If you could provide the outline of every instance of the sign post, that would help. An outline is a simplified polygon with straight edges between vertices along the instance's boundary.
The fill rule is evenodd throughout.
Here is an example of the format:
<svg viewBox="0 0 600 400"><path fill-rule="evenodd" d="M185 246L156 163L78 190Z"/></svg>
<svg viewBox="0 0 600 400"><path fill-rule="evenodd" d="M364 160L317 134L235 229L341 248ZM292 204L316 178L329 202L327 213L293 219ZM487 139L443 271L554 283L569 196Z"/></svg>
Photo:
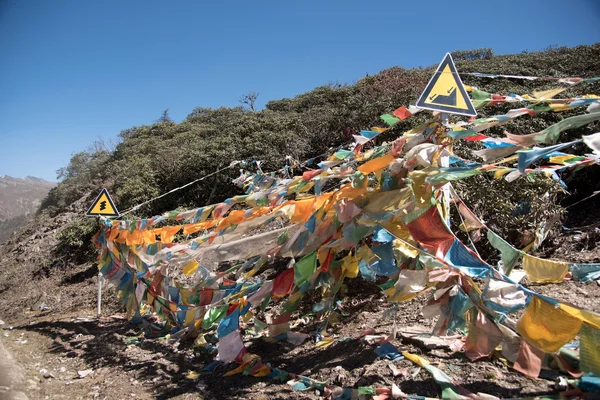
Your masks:
<svg viewBox="0 0 600 400"><path fill-rule="evenodd" d="M98 276L98 287L97 306L97 317L100 318L101 314L101 309L102 289L104 280L103 276L99 271Z"/></svg>
<svg viewBox="0 0 600 400"><path fill-rule="evenodd" d="M106 188L103 189L86 212L86 216L91 217L119 217L119 213ZM98 276L97 308L97 317L100 318L101 314L101 310L102 290L104 279L103 275L99 271Z"/></svg>

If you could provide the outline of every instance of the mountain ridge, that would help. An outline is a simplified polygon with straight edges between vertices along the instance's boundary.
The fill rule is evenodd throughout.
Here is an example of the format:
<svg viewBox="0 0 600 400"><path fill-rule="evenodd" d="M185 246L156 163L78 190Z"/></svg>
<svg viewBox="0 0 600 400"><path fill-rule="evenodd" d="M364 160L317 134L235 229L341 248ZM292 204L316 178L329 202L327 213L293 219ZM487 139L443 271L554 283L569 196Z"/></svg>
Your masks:
<svg viewBox="0 0 600 400"><path fill-rule="evenodd" d="M57 183L44 180L44 179L32 176L27 176L23 178L18 178L3 174L0 177L0 243L9 237L25 223L30 216L36 213L42 201L47 195L49 191L57 185Z"/></svg>

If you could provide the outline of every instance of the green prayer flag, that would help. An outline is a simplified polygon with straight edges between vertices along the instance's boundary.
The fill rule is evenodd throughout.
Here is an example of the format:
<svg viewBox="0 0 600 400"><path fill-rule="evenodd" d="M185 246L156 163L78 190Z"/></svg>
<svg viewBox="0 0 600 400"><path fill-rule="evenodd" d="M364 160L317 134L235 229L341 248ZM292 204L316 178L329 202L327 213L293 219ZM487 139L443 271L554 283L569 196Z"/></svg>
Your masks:
<svg viewBox="0 0 600 400"><path fill-rule="evenodd" d="M212 308L209 310L208 317L203 320L202 325L203 329L208 329L212 327L215 323L224 317L226 313L228 308L228 307L227 303L223 306L218 308Z"/></svg>
<svg viewBox="0 0 600 400"><path fill-rule="evenodd" d="M254 320L254 330L256 334L257 334L264 329L265 329L269 326L258 319L256 317Z"/></svg>
<svg viewBox="0 0 600 400"><path fill-rule="evenodd" d="M475 120L471 122L471 124L476 126L479 125L491 123L498 121L498 119L494 117L489 117L487 118L480 118Z"/></svg>
<svg viewBox="0 0 600 400"><path fill-rule="evenodd" d="M598 349L600 345L600 330L596 329L592 326L584 322L580 331L580 365L581 371L588 373L590 372L597 375L600 375L600 356L598 353Z"/></svg>
<svg viewBox="0 0 600 400"><path fill-rule="evenodd" d="M264 313L268 305L271 300L271 297L269 296L262 301L261 305L261 309Z"/></svg>
<svg viewBox="0 0 600 400"><path fill-rule="evenodd" d="M293 302L289 300L284 303L282 307L282 313L286 314L290 314L296 311L297 310L300 303L300 299L298 299L294 302Z"/></svg>
<svg viewBox="0 0 600 400"><path fill-rule="evenodd" d="M456 140L478 135L478 133L473 130L469 129L464 129L460 130L452 130L448 132L448 136L449 136Z"/></svg>
<svg viewBox="0 0 600 400"><path fill-rule="evenodd" d="M378 285L382 291L384 291L390 288L395 285L395 284L398 280L398 278L394 278L396 279L391 279L383 283Z"/></svg>
<svg viewBox="0 0 600 400"><path fill-rule="evenodd" d="M355 230L354 228L351 232L351 237L350 239L355 243L359 243L362 238L364 238L371 229L371 227L367 226L359 225L355 225Z"/></svg>
<svg viewBox="0 0 600 400"><path fill-rule="evenodd" d="M277 243L279 246L285 244L288 240L288 232L286 229L282 234L277 237Z"/></svg>
<svg viewBox="0 0 600 400"><path fill-rule="evenodd" d="M489 100L472 100L472 103L475 108L479 108L488 104L489 102Z"/></svg>
<svg viewBox="0 0 600 400"><path fill-rule="evenodd" d="M531 110L537 112L543 112L552 111L552 107L545 103L537 103L527 107L528 110Z"/></svg>
<svg viewBox="0 0 600 400"><path fill-rule="evenodd" d="M359 394L364 395L376 395L376 389L372 387L359 387L358 390Z"/></svg>
<svg viewBox="0 0 600 400"><path fill-rule="evenodd" d="M555 144L561 132L571 129L577 128L586 125L591 122L600 120L600 112L597 113L585 114L567 118L541 131L534 139L537 144Z"/></svg>
<svg viewBox="0 0 600 400"><path fill-rule="evenodd" d="M383 114L385 115L381 115L380 117L384 122L390 126L392 126L399 122L400 120L400 119L390 114Z"/></svg>
<svg viewBox="0 0 600 400"><path fill-rule="evenodd" d="M334 156L340 160L342 160L351 156L354 154L353 151L342 149L343 150L338 150L335 154L334 152Z"/></svg>
<svg viewBox="0 0 600 400"><path fill-rule="evenodd" d="M317 261L317 254L315 250L313 252L305 256L294 265L294 277L296 286L300 287L309 280L313 273L316 269Z"/></svg>
<svg viewBox="0 0 600 400"><path fill-rule="evenodd" d="M360 188L364 187L367 183L367 177L359 171L356 171L353 175L351 184L353 188Z"/></svg>
<svg viewBox="0 0 600 400"><path fill-rule="evenodd" d="M474 90L471 92L471 96L473 100L483 100L490 101L492 97L490 94L490 93L484 91L478 90Z"/></svg>
<svg viewBox="0 0 600 400"><path fill-rule="evenodd" d="M501 253L501 258L503 265L503 274L509 275L512 269L518 260L522 253L520 250L516 249L503 239L492 231L488 229L487 234L487 238L491 245Z"/></svg>

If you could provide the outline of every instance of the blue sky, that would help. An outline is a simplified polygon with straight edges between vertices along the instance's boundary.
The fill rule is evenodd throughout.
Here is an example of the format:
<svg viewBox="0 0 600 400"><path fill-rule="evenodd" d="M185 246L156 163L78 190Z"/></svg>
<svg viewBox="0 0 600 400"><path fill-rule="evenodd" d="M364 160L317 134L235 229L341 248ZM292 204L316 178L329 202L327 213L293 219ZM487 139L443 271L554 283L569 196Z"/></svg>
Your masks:
<svg viewBox="0 0 600 400"><path fill-rule="evenodd" d="M0 173L20 177L31 175L55 181L57 169L67 164L72 153L83 150L97 138L114 139L122 129L154 122L167 107L174 120L180 121L195 107L237 106L241 95L251 90L259 92L260 106L270 100L297 95L329 82L351 82L395 65L407 68L437 64L447 51L491 47L498 54L537 50L553 45L572 46L600 42L600 2L593 0L553 1L395 1L309 0L287 1L176 1L128 0L124 1L0 0Z"/></svg>

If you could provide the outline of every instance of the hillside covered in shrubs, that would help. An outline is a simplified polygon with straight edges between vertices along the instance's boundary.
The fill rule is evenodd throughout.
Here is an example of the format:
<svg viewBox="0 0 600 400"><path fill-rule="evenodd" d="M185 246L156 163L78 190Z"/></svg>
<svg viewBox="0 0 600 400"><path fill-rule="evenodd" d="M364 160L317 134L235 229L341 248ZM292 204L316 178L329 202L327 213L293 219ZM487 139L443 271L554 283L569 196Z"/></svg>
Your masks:
<svg viewBox="0 0 600 400"><path fill-rule="evenodd" d="M414 104L436 67L409 69L394 67L363 78L352 84L328 84L290 99L272 100L260 112L246 107L224 108L197 107L180 123L172 122L166 115L153 125L143 125L123 130L119 135L119 142L113 149L99 142L72 157L69 165L59 171L60 182L43 202L39 212L40 219L57 216L82 197L91 199L103 186L108 188L121 211L229 165L234 160L245 161L248 169L256 169L258 160L263 171L277 170L286 165L297 168L297 163L323 154L352 141L352 134L380 123L379 116L403 105ZM456 185L465 199L494 229L517 245L524 231L534 229L551 214L563 214L564 206L585 197L598 189L598 170L596 166L563 176L567 189L548 178L523 179L510 183L482 175L468 179ZM552 77L600 77L600 44L570 48L552 48L539 52L495 56L490 49L453 52L460 73L474 72ZM136 217L149 217L169 210L215 203L242 192L230 183L239 173L233 168L136 210ZM557 81L506 79L494 79L463 75L463 82L489 93L522 95L558 86ZM88 242L96 230L96 221L81 216L61 229L59 236L61 248L66 252L94 255ZM501 136L504 130L518 135L536 132L579 112L575 110L558 113L547 112L531 117L523 117L486 131L490 136ZM598 218L597 198L585 203L587 211L579 213L574 208L568 217L573 223L583 225ZM425 121L429 112L424 112L395 126L381 137L380 141L396 138L403 132ZM571 86L561 97L600 93L600 81ZM598 130L598 123L565 132L560 141L567 141ZM479 117L503 114L517 105L505 104L487 106L479 110ZM582 144L573 151L583 154L587 148ZM524 204L528 212L517 212ZM456 153L467 150L456 146Z"/></svg>

